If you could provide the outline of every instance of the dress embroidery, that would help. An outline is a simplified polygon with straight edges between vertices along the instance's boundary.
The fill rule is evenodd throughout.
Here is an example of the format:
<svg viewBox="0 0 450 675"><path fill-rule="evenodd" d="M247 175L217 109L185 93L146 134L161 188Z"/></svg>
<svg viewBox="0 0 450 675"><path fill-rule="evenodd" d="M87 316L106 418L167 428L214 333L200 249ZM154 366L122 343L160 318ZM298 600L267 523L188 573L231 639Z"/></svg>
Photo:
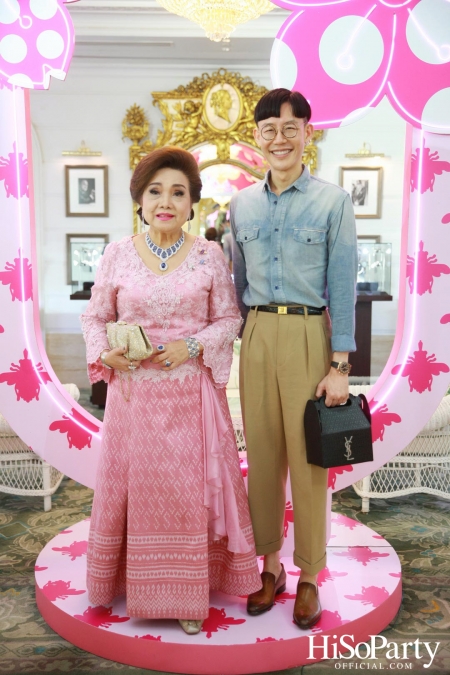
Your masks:
<svg viewBox="0 0 450 675"><path fill-rule="evenodd" d="M261 588L248 507L225 390L232 358L232 344L241 323L231 279L223 254L217 245L196 239L184 263L163 277L150 271L140 259L131 237L108 246L99 267L91 300L82 319L87 348L88 372L92 382L110 378L103 431L101 453L91 518L87 560L87 585L90 603L107 607L116 595L126 593L127 615L135 617L200 619L208 617L210 589L242 597ZM112 319L142 324L154 346L190 336L197 338L205 348L199 359L190 359L172 371L164 371L147 359L131 374L131 398L124 403L119 380L114 371L105 369L99 359L101 351L108 347L105 323ZM226 529L209 526L209 511L205 504L205 466L214 489L212 506L220 504L220 487L223 491ZM206 381L213 404L214 421L207 407L203 410L202 386ZM214 422L221 419L221 429L215 443L208 442L217 426ZM205 420L209 421L208 434L204 434Z"/></svg>
<svg viewBox="0 0 450 675"><path fill-rule="evenodd" d="M153 320L161 326L163 333L166 333L170 325L171 316L177 311L181 301L181 295L175 291L170 279L163 278L157 285L153 291L151 297L145 300L150 312L153 316Z"/></svg>
<svg viewBox="0 0 450 675"><path fill-rule="evenodd" d="M156 274L146 267L135 248L132 237L126 237L120 241L109 244L99 266L89 305L82 318L83 331L87 345L88 372L91 382L111 379L111 373L98 361L101 351L109 348L105 326L106 322L119 320L142 324L153 344L175 341L189 336L197 338L205 348L201 362L212 376L216 386L225 386L228 380L232 357L231 345L239 331L241 320L236 304L234 287L223 255L217 244L197 238L183 263L172 272L164 276ZM167 380L167 373L161 370L140 367L133 377L140 381L149 380ZM170 380L184 380L188 372L193 372L194 365L183 366L170 371Z"/></svg>

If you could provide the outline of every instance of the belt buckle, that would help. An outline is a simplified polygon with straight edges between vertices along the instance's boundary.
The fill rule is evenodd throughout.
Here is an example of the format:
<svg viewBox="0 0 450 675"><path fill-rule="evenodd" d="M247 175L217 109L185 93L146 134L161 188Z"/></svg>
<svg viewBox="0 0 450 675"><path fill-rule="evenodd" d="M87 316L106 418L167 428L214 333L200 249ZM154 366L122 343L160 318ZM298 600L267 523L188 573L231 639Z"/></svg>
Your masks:
<svg viewBox="0 0 450 675"><path fill-rule="evenodd" d="M278 314L281 315L286 315L288 313L287 310L288 309L287 306L278 306Z"/></svg>

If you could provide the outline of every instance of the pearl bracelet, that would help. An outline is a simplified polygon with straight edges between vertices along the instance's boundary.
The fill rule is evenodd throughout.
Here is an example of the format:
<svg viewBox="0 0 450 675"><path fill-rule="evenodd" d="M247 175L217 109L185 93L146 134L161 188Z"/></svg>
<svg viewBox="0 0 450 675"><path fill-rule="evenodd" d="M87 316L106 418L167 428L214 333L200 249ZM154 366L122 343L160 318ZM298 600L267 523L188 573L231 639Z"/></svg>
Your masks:
<svg viewBox="0 0 450 675"><path fill-rule="evenodd" d="M113 368L107 364L106 363L104 359L105 359L105 357L109 352L109 350L105 350L101 353L100 358L100 359L105 368L110 369L112 370Z"/></svg>
<svg viewBox="0 0 450 675"><path fill-rule="evenodd" d="M196 338L190 337L184 339L185 342L188 350L189 356L190 359L198 357L200 354L200 344L199 342Z"/></svg>

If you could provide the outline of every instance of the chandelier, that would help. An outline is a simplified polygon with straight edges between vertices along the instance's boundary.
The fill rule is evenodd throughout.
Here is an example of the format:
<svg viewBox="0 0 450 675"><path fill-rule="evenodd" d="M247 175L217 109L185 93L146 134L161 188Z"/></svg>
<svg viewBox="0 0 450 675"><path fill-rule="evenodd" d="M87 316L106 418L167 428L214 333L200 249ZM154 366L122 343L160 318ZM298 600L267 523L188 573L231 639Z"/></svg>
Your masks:
<svg viewBox="0 0 450 675"><path fill-rule="evenodd" d="M230 34L234 31L237 25L254 19L274 9L274 5L267 0L158 0L161 5L170 12L186 18L200 25L205 31L208 38L216 42L229 38Z"/></svg>

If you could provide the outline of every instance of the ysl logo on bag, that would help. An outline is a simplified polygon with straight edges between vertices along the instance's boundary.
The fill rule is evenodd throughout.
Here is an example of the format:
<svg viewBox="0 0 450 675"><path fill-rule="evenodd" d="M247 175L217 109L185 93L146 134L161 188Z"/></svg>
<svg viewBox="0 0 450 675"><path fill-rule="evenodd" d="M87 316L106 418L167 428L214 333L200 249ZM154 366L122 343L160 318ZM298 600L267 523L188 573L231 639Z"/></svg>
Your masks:
<svg viewBox="0 0 450 675"><path fill-rule="evenodd" d="M348 440L345 436L345 452L344 454L346 459L349 460L355 459L352 455L352 450L351 445L353 437L352 435Z"/></svg>

